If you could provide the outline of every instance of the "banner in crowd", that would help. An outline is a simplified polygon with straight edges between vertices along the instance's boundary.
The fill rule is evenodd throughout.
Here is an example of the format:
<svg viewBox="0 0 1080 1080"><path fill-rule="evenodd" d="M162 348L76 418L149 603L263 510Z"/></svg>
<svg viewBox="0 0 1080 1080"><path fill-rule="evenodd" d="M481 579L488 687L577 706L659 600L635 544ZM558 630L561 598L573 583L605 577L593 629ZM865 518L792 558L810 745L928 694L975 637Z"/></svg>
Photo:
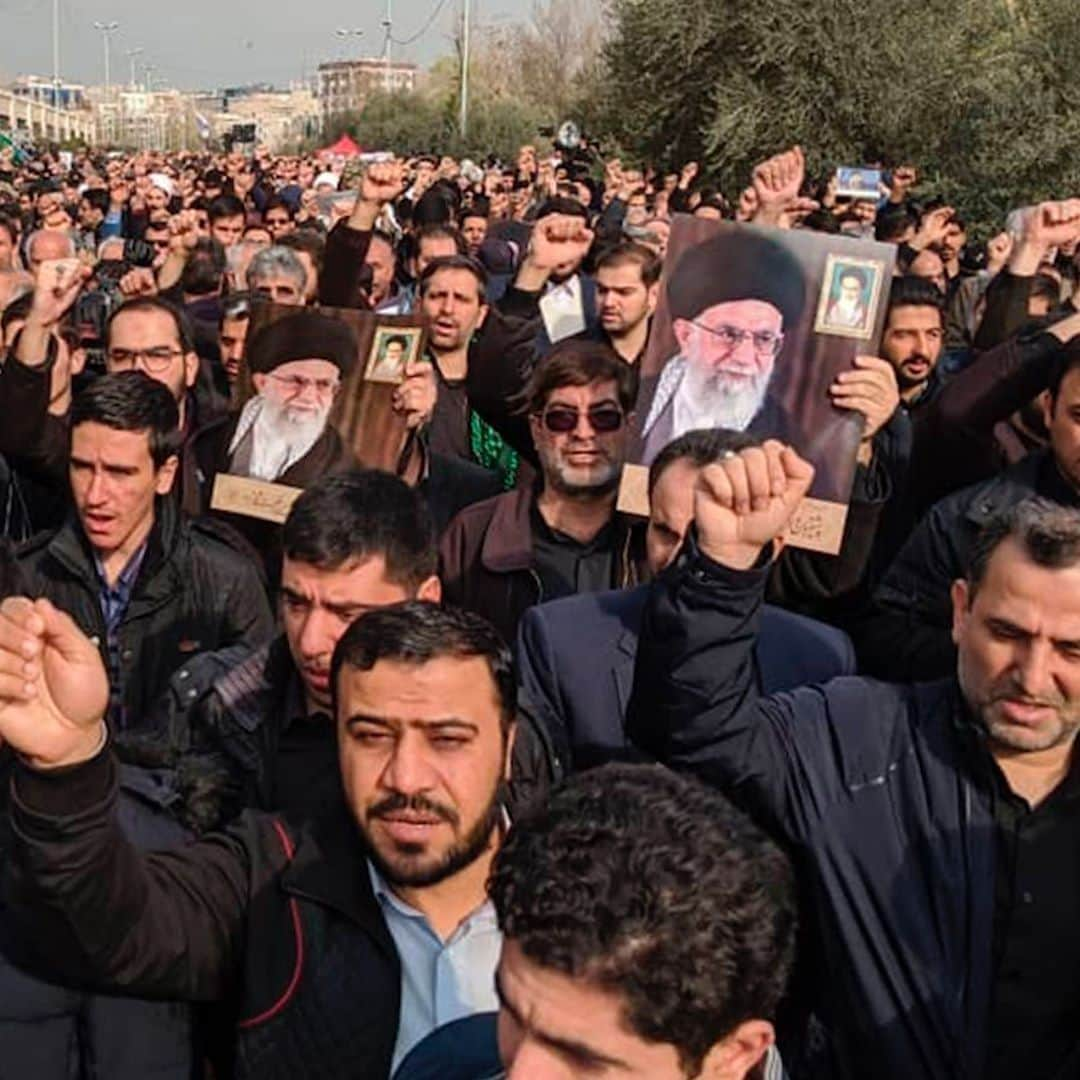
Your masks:
<svg viewBox="0 0 1080 1080"><path fill-rule="evenodd" d="M861 433L860 417L832 406L828 389L839 373L852 367L857 354L877 356L895 259L895 246L800 230L784 230L677 215L673 221L661 288L661 298L643 361L635 424L637 440L620 492L620 510L647 514L647 467L666 443L692 429L722 427L787 442L816 467L814 483L788 539L794 545L835 554L839 550L855 469L855 457Z"/></svg>
<svg viewBox="0 0 1080 1080"><path fill-rule="evenodd" d="M411 438L404 415L392 409L395 390L405 379L406 366L423 356L425 329L420 316L383 316L351 309L309 308L267 303L254 306L246 339L243 366L232 393L236 421L227 430L229 469L216 475L211 508L281 523L296 497L312 480L355 464L397 473Z"/></svg>

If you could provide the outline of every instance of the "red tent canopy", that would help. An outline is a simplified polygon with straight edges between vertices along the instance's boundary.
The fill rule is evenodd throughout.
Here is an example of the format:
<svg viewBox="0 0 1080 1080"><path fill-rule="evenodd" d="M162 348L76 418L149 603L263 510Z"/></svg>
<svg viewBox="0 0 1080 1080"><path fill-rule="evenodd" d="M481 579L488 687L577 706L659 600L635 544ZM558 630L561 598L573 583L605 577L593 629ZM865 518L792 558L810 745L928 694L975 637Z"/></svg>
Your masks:
<svg viewBox="0 0 1080 1080"><path fill-rule="evenodd" d="M348 133L343 133L335 143L330 146L325 148L322 153L339 156L348 157L353 157L361 154L361 147L351 137Z"/></svg>

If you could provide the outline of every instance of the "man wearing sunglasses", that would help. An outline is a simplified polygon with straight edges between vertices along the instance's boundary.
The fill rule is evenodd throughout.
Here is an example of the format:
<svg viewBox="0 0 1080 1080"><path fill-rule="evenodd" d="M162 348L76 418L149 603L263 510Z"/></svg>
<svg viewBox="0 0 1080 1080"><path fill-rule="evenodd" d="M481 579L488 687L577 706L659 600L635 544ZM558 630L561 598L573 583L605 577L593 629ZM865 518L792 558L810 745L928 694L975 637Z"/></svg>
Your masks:
<svg viewBox="0 0 1080 1080"><path fill-rule="evenodd" d="M736 431L754 429L790 441L786 416L767 392L785 345L785 329L795 325L805 302L802 271L792 255L775 242L759 235L724 236L692 248L678 261L667 288L674 333L680 351L664 365L652 394L643 385L642 402L651 402L643 429L647 463L672 439L691 429L720 427ZM723 242L725 253L738 241L739 275L716 275L716 245Z"/></svg>
<svg viewBox="0 0 1080 1080"><path fill-rule="evenodd" d="M470 609L490 620L509 641L513 639L525 609L544 600L635 585L645 574L644 538L640 526L631 526L615 509L616 493L629 439L629 425L637 388L637 372L605 343L573 338L560 344L533 370L523 396L542 478L537 489L518 488L464 509L449 525L441 542L441 576L447 601Z"/></svg>

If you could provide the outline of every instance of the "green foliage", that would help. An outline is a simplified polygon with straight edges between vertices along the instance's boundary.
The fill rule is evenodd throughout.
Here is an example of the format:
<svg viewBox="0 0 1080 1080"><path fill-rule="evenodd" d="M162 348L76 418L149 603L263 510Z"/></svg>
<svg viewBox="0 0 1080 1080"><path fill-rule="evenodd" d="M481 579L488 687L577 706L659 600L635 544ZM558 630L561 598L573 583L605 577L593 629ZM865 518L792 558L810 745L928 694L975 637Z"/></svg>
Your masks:
<svg viewBox="0 0 1080 1080"><path fill-rule="evenodd" d="M826 4L808 4L803 0L612 0L612 26L587 98L593 126L639 156L669 169L691 159L701 160L729 197L745 185L754 163L795 143L805 147L811 173L823 176L840 164L915 162L928 182L919 190L941 192L986 229L999 226L1007 209L1043 198L1080 192L1080 113L1073 69L1080 42L1075 0L922 0L917 4L898 4L893 0L831 0Z"/></svg>

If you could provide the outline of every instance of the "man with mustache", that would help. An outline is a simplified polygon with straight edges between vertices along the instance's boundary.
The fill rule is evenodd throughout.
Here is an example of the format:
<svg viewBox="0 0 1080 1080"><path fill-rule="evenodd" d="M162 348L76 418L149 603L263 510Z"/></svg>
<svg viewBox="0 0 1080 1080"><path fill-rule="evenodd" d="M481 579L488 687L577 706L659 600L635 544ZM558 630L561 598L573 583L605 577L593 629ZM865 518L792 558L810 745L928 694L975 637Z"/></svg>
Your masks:
<svg viewBox="0 0 1080 1080"><path fill-rule="evenodd" d="M646 573L643 529L615 511L616 495L626 451L637 382L636 371L605 343L575 337L560 343L534 368L522 397L543 481L538 489L520 487L466 508L448 525L440 545L440 573L447 600L484 615L511 641L525 609L544 600L635 585Z"/></svg>
<svg viewBox="0 0 1080 1080"><path fill-rule="evenodd" d="M489 625L473 615L414 600L358 617L338 641L326 686L334 707L343 797L307 819L247 813L227 829L177 851L143 855L121 833L113 817L117 768L103 720L108 686L97 650L68 617L47 602L14 597L0 608L0 737L22 756L15 768L16 833L8 892L50 968L88 985L179 1000L228 1003L237 1024L231 1076L274 1080L314 1074L332 1080L387 1077L413 1046L436 1028L470 1014L497 1009L493 978L502 940L485 885L509 820L503 803L515 736L516 687L510 651ZM16 672L32 661L34 674ZM47 825L57 813L64 827Z"/></svg>
<svg viewBox="0 0 1080 1080"><path fill-rule="evenodd" d="M803 273L793 256L773 240L754 232L713 238L688 250L677 263L667 286L669 306L679 350L665 365L653 383L655 391L643 383L641 401L650 405L642 430L645 464L673 439L692 429L720 427L736 431L751 430L799 444L789 416L768 393L777 365L782 362L786 330L795 325L804 305ZM717 276L716 267L726 262L739 266L739 272Z"/></svg>
<svg viewBox="0 0 1080 1080"><path fill-rule="evenodd" d="M790 450L772 441L705 468L695 488L695 522L681 557L653 588L643 621L627 727L630 737L666 764L690 771L737 799L795 858L801 871L808 936L822 942L805 1002L831 1043L828 1075L843 1078L867 1076L867 1061L879 1080L1028 1077L1035 1080L1076 1076L1080 1065L1076 1018L1080 997L1080 940L1075 915L1080 886L1080 782L1075 749L1080 720L1080 512L1042 498L1024 500L986 521L951 592L956 665L942 681L890 684L860 677L764 698L753 685L750 657L758 627L762 594L776 543L812 481L813 469Z"/></svg>

